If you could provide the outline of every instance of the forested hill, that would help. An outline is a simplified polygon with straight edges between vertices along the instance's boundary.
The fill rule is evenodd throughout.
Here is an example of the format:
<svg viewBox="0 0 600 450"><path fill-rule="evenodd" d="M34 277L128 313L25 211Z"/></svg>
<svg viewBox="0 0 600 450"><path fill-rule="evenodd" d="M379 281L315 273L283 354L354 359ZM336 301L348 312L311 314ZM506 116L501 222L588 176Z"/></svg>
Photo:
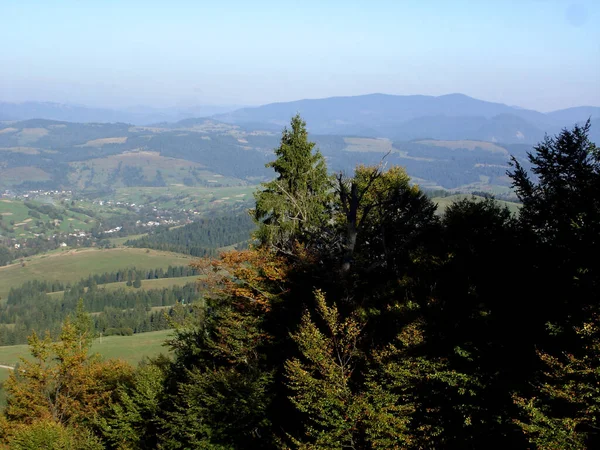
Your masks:
<svg viewBox="0 0 600 450"><path fill-rule="evenodd" d="M273 172L265 167L278 143L281 129L298 110L309 117L311 137L327 158L330 172L351 171L358 164L378 164L386 154L391 163L405 166L409 174L422 185L445 189L505 191L510 182L505 175L510 154L526 164L525 153L547 133L552 134L592 117L591 139L600 138L600 109L592 107L573 108L546 114L479 100L457 94L438 97L375 95L298 101L243 109L209 118L189 118L176 122L161 121L151 126L135 126L125 123L80 123L39 119L0 122L0 189L38 190L63 189L94 193L129 187L166 187L170 186L211 187L255 184L272 178Z"/></svg>
<svg viewBox="0 0 600 450"><path fill-rule="evenodd" d="M67 189L75 192L94 195L132 187L188 187L209 188L227 186L253 185L271 178L274 172L264 166L270 159L279 139L279 132L248 128L205 119L151 127L134 127L124 124L87 124L37 120L20 122L0 123L0 190L32 190ZM418 184L435 188L471 190L506 190L509 182L505 175L509 156L514 155L524 162L524 155L532 146L522 143L512 144L465 139L466 134L450 120L441 134L432 132L441 128L427 125L420 129L418 140L407 141L403 135L396 140L364 137L356 137L360 130L354 129L348 136L334 135L310 135L326 158L332 172L351 172L357 164L378 164L385 157L389 164L403 165Z"/></svg>
<svg viewBox="0 0 600 450"><path fill-rule="evenodd" d="M248 214L242 214L235 216L226 216L218 218L203 219L181 227L161 229L138 239L125 241L126 246L142 248L149 248L187 254L198 257L211 256L217 256L219 248L239 244L241 248L245 247L251 238L251 234L256 226Z"/></svg>

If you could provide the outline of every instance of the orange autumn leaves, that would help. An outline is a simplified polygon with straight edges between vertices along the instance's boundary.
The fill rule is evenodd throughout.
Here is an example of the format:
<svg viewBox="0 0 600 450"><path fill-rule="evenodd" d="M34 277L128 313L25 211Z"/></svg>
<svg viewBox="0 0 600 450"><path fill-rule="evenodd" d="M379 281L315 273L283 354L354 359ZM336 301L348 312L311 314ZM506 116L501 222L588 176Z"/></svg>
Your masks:
<svg viewBox="0 0 600 450"><path fill-rule="evenodd" d="M203 281L212 294L229 298L236 308L243 310L249 309L258 312L268 312L275 300L286 291L285 282L288 273L289 267L283 258L274 255L269 251L260 249L223 253L219 259L202 259L192 263L192 267L199 271L204 277Z"/></svg>

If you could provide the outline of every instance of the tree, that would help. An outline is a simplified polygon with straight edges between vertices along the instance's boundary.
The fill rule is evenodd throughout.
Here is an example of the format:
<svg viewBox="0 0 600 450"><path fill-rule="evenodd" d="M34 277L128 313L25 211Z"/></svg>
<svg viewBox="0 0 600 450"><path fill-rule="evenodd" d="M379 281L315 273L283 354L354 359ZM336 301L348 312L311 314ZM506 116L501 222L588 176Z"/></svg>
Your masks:
<svg viewBox="0 0 600 450"><path fill-rule="evenodd" d="M163 406L164 412L162 444L168 448L272 448L275 435L268 411L273 395L273 366L268 364L266 353L272 337L266 332L264 325L266 316L285 290L287 273L285 261L268 249L260 248L252 250L225 253L215 260L203 259L194 263L193 267L205 276L203 280L210 292L206 297L201 321L180 324L175 328L176 337L169 342L175 358L166 383L171 388L167 399Z"/></svg>
<svg viewBox="0 0 600 450"><path fill-rule="evenodd" d="M591 124L589 120L583 126L575 125L572 130L565 129L556 137L546 137L541 143L534 147L534 153L528 153L528 161L531 165L531 172L536 176L533 180L523 166L513 156L512 163L514 170L508 173L512 180L517 194L523 205L520 215L522 221L545 242L552 243L565 249L570 247L573 254L581 250L583 246L588 246L591 238L598 235L600 227L600 150L588 138Z"/></svg>
<svg viewBox="0 0 600 450"><path fill-rule="evenodd" d="M451 410L468 427L478 412L467 404L479 388L477 378L451 369L446 359L417 355L425 340L422 319L416 319L400 328L394 339L381 348L373 348L367 344L369 336L365 332L365 323L356 312L343 319L336 305L328 306L322 292L316 291L318 320L314 320L308 312L304 314L301 325L292 336L300 351L300 357L289 358L285 364L287 380L291 393L291 401L303 415L304 434L291 439L297 447L306 449L329 448L369 449L450 447L458 442L449 439L454 430L446 415ZM450 409L442 407L449 397L452 401Z"/></svg>
<svg viewBox="0 0 600 450"><path fill-rule="evenodd" d="M316 297L318 313L325 324L326 332L322 333L312 320L309 313L305 313L299 330L292 336L303 356L302 360L295 358L290 359L285 364L289 387L293 393L291 400L298 410L306 414L306 435L295 443L302 448L359 448L360 425L365 409L363 397L355 392L352 385L352 376L357 364L356 360L362 357L358 344L362 325L354 316L342 321L335 306L328 307L322 292L316 291Z"/></svg>
<svg viewBox="0 0 600 450"><path fill-rule="evenodd" d="M600 415L600 316L597 312L591 315L591 320L574 329L580 339L581 355L567 353L552 355L543 351L538 351L538 355L544 366L543 373L536 385L535 395L527 398L519 395L514 396L515 403L522 409L524 416L516 421L531 442L541 449L569 448L574 449L596 448L599 442Z"/></svg>
<svg viewBox="0 0 600 450"><path fill-rule="evenodd" d="M29 339L32 360L22 359L18 370L13 370L5 384L7 395L7 405L4 413L9 422L15 424L30 424L40 421L51 421L68 426L91 426L97 415L107 406L118 384L128 379L131 374L131 366L119 361L102 361L97 356L89 358L88 353L91 340L86 330L85 322L73 322L67 317L62 327L59 341L53 343L48 334L41 340L34 332Z"/></svg>
<svg viewBox="0 0 600 450"><path fill-rule="evenodd" d="M131 383L122 384L118 386L114 402L110 405L108 410L98 419L103 436L112 448L126 448L130 449L157 448L157 433L159 429L160 403L163 391L163 384L165 377L165 360L156 360L145 364L136 370Z"/></svg>
<svg viewBox="0 0 600 450"><path fill-rule="evenodd" d="M600 157L600 150L589 140L590 120L583 126L575 125L572 130L565 129L556 137L546 137L528 156L533 178L514 157L512 162L515 169L507 174L512 178L514 187L523 205L520 215L520 222L531 244L528 253L536 259L530 263L536 268L536 283L539 288L548 290L539 296L546 297L545 307L549 321L571 329L585 319L580 313L586 306L595 303L597 291L600 285L600 266L593 263L600 251ZM552 279L552 284L544 283L541 279Z"/></svg>
<svg viewBox="0 0 600 450"><path fill-rule="evenodd" d="M21 424L14 426L7 437L6 435L10 449L19 450L33 450L37 449L60 450L100 450L104 449L102 442L87 429L66 426L50 420L42 420L26 425Z"/></svg>
<svg viewBox="0 0 600 450"><path fill-rule="evenodd" d="M282 134L280 146L275 150L276 160L266 165L276 170L277 178L270 182L262 184L264 189L255 193L256 205L252 214L259 227L256 235L262 244L282 248L290 248L294 240L303 241L312 232L316 231L326 218L325 210L329 201L331 183L324 158L319 151L313 151L315 144L309 141L305 123L298 113L291 121L291 130L285 128Z"/></svg>
<svg viewBox="0 0 600 450"><path fill-rule="evenodd" d="M417 187L410 185L410 179L405 170L395 166L384 172L383 166L361 166L356 167L354 177L346 178L341 172L337 177L338 221L342 223L343 248L344 246L342 272L348 272L356 258L355 251L363 245L365 255L371 268L385 264L393 253L399 251L398 247L394 248L398 237L408 237L406 233L410 229L423 228L422 224L417 224L417 217L428 223L434 223L435 207ZM404 230L397 229L402 222Z"/></svg>
<svg viewBox="0 0 600 450"><path fill-rule="evenodd" d="M532 443L539 448L596 448L600 443L600 390L600 371L598 364L600 341L598 306L600 283L600 269L596 261L600 246L600 150L589 140L590 120L582 126L576 125L571 130L565 129L556 137L546 137L528 157L533 177L513 158L514 169L509 175L523 204L519 220L528 244L523 254L532 268L529 275L529 284L534 287L530 292L538 323L545 333L539 333L536 345L540 369L533 380L534 388L515 393L514 402L521 408L523 415L515 420Z"/></svg>

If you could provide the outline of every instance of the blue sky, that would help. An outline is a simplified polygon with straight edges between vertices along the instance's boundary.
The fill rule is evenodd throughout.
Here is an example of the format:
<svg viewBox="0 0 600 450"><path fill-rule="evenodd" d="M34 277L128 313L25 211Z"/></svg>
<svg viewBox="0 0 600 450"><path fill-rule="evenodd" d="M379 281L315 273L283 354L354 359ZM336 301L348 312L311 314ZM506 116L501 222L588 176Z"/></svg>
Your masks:
<svg viewBox="0 0 600 450"><path fill-rule="evenodd" d="M142 104L156 107L201 104L255 104L309 98L374 93L439 95L458 92L482 99L546 111L577 105L600 105L600 2L551 0L395 1L312 0L294 1L229 0L195 1L81 0L0 0L0 101L40 100L118 107Z"/></svg>

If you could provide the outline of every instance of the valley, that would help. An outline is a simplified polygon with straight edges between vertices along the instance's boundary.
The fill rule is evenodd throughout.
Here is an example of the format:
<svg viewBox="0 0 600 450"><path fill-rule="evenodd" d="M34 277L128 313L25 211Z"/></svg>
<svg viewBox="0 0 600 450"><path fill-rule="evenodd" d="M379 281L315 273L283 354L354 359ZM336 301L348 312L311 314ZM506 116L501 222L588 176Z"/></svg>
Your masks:
<svg viewBox="0 0 600 450"><path fill-rule="evenodd" d="M272 177L272 170L264 168L277 144L282 126L299 110L309 122L311 137L326 158L332 172L350 171L359 163L369 164L378 163L387 155L386 163L405 165L409 174L424 186L467 192L475 188L495 192L510 185L504 173L510 155L525 163L526 152L547 133L551 133L591 117L594 124L600 117L599 108L582 108L547 114L514 108L459 95L434 97L373 95L300 101L250 108L205 118L189 118L176 122L163 122L142 126L123 123L81 123L32 118L28 120L0 122L0 192L24 192L28 190L71 190L83 195L115 196L121 188L210 188L254 186ZM592 133L597 133L598 126L591 126Z"/></svg>

